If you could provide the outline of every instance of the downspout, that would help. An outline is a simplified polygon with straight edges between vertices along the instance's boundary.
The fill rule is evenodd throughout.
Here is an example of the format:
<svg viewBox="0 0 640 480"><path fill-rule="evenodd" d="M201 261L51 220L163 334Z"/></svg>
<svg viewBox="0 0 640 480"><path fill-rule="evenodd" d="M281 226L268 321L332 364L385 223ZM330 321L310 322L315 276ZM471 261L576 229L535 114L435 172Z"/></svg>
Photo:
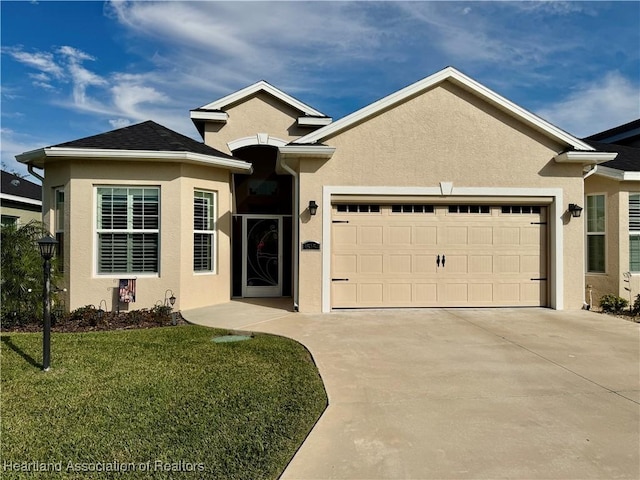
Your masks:
<svg viewBox="0 0 640 480"><path fill-rule="evenodd" d="M587 173L583 175L583 180L585 180L592 175L597 172L598 166L599 165L594 165Z"/></svg>
<svg viewBox="0 0 640 480"><path fill-rule="evenodd" d="M293 272L292 292L294 307L294 311L299 312L298 293L299 271L299 224L300 220L299 209L299 178L297 173L291 167L287 165L283 157L279 155L279 163L281 168L292 176L294 185L293 191L294 193L292 227L293 225L293 244L294 246L292 254Z"/></svg>
<svg viewBox="0 0 640 480"><path fill-rule="evenodd" d="M33 164L30 163L26 165L29 173L39 180L44 183L44 177L40 175L33 170L34 168Z"/></svg>

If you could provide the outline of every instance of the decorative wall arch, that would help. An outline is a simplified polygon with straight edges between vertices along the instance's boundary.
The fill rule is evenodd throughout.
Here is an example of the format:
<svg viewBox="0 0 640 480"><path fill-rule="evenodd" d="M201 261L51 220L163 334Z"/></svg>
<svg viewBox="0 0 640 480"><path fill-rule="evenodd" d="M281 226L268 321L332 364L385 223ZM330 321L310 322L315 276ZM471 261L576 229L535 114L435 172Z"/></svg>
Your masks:
<svg viewBox="0 0 640 480"><path fill-rule="evenodd" d="M258 133L254 135L241 138L228 142L227 145L232 152L243 147L259 145L267 145L276 147L280 147L288 144L289 142L276 137L271 136L266 133Z"/></svg>

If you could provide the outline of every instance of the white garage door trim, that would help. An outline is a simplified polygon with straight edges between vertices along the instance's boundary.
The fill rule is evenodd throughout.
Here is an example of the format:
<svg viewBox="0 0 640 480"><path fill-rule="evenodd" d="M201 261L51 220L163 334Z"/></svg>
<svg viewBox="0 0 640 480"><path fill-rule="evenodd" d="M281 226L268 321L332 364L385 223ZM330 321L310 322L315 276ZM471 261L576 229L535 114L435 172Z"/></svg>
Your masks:
<svg viewBox="0 0 640 480"><path fill-rule="evenodd" d="M331 312L331 245L332 195L383 195L406 196L433 196L440 197L444 195L459 197L479 196L486 197L552 197L553 201L549 206L549 227L550 240L549 244L550 268L550 307L559 310L563 310L564 271L563 264L563 231L562 227L563 201L563 192L561 188L506 188L484 187L454 187L449 183L441 182L440 187L386 187L364 186L323 186L322 211L323 230L322 239L322 312Z"/></svg>

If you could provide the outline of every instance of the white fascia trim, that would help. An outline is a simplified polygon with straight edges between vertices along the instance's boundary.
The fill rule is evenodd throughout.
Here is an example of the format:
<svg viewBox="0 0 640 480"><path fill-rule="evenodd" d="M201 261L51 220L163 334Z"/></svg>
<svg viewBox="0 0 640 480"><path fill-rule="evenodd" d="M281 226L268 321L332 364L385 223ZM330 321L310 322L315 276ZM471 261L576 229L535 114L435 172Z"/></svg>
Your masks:
<svg viewBox="0 0 640 480"><path fill-rule="evenodd" d="M307 115L325 117L323 113L296 99L263 80L224 97L199 108L206 110L208 109L215 110L224 110L225 107L238 102L260 91L264 91L268 93L294 108Z"/></svg>
<svg viewBox="0 0 640 480"><path fill-rule="evenodd" d="M190 111L190 118L193 120L206 120L214 122L226 123L228 119L228 114L225 112L216 112L210 111L212 112L202 111Z"/></svg>
<svg viewBox="0 0 640 480"><path fill-rule="evenodd" d="M553 197L553 203L549 206L550 248L551 266L550 270L551 276L549 280L550 290L550 307L562 311L564 307L563 218L565 209L563 205L563 190L559 188L502 188L480 187L453 187L451 194L457 196L476 196L499 197L528 196ZM332 195L405 195L442 196L442 191L440 187L387 187L365 186L323 186L322 219L323 224L322 241L322 312L327 313L331 311L331 224L332 214L331 201Z"/></svg>
<svg viewBox="0 0 640 480"><path fill-rule="evenodd" d="M324 145L295 145L289 144L284 146L279 147L280 154L285 155L298 156L317 157L330 159L337 148Z"/></svg>
<svg viewBox="0 0 640 480"><path fill-rule="evenodd" d="M268 145L276 147L280 147L284 146L288 144L288 142L279 138L271 136L267 134L255 134L257 135L249 136L245 137L231 141L226 144L232 153L236 149L248 146L261 145Z"/></svg>
<svg viewBox="0 0 640 480"><path fill-rule="evenodd" d="M569 163L592 164L596 164L601 163L615 159L619 153L610 152L580 151L569 151L558 154L554 158L557 163Z"/></svg>
<svg viewBox="0 0 640 480"><path fill-rule="evenodd" d="M302 116L297 118L297 124L300 126L325 126L331 124L333 120L331 117L316 117Z"/></svg>
<svg viewBox="0 0 640 480"><path fill-rule="evenodd" d="M598 175L615 180L622 181L640 181L640 172L634 171L624 171L604 166L599 166L595 174Z"/></svg>
<svg viewBox="0 0 640 480"><path fill-rule="evenodd" d="M250 172L252 169L252 165L244 161L236 160L190 152L157 151L139 150L90 149L49 147L38 151L39 153L47 158L71 158L94 159L123 160L155 161L166 162L176 162L191 163L219 167L241 172ZM31 152L22 155L29 155Z"/></svg>
<svg viewBox="0 0 640 480"><path fill-rule="evenodd" d="M0 193L0 199L15 202L37 206L42 206L42 201L40 200L32 199L25 197L8 194L4 193Z"/></svg>
<svg viewBox="0 0 640 480"><path fill-rule="evenodd" d="M571 146L579 150L591 151L595 149L589 145L510 101L452 67L448 67L432 75L373 103L329 125L296 140L292 143L315 143L324 139L330 135L343 130L366 119L446 80L450 80L467 90L473 93L514 117L528 124L535 129L544 133L548 136Z"/></svg>

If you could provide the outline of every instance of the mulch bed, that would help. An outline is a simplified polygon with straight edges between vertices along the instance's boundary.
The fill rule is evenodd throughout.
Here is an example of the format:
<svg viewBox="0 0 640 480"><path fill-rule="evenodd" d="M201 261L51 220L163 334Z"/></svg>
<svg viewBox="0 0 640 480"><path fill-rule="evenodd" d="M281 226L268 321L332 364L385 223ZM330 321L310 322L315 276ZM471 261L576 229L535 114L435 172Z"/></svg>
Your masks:
<svg viewBox="0 0 640 480"><path fill-rule="evenodd" d="M115 314L98 321L94 321L83 319L63 319L57 322L52 322L51 331L59 333L75 333L101 331L144 329L168 326L173 326L170 318L151 318L147 315L141 315L136 318L130 314ZM4 333L35 333L43 331L42 321L38 321L34 323L20 324L8 327L2 326L1 331ZM176 325L187 325L187 323L178 311L176 314Z"/></svg>

